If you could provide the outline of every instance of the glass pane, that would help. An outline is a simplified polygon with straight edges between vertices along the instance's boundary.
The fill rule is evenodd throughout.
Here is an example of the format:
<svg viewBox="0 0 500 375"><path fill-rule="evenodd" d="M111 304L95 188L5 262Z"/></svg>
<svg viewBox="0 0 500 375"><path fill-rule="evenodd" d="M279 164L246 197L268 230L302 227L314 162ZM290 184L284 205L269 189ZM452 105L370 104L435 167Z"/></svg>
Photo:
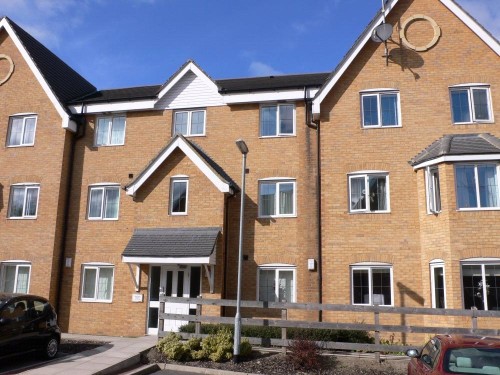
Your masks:
<svg viewBox="0 0 500 375"><path fill-rule="evenodd" d="M166 276L166 283L165 296L172 296L173 286L172 287L173 275L173 271L167 271Z"/></svg>
<svg viewBox="0 0 500 375"><path fill-rule="evenodd" d="M152 268L151 266L150 282L149 291L149 300L152 301L159 301L160 276L161 272L161 267L157 266L153 266Z"/></svg>
<svg viewBox="0 0 500 375"><path fill-rule="evenodd" d="M16 273L16 266L14 265L4 265L3 268L4 277L3 280L3 292L12 293L14 292Z"/></svg>
<svg viewBox="0 0 500 375"><path fill-rule="evenodd" d="M263 216L269 216L275 214L275 206L276 184L274 183L260 183L260 214Z"/></svg>
<svg viewBox="0 0 500 375"><path fill-rule="evenodd" d="M103 189L101 188L93 188L95 189L91 189L90 194L89 216L89 218L101 218L102 216L102 209L103 193Z"/></svg>
<svg viewBox="0 0 500 375"><path fill-rule="evenodd" d="M177 274L177 297L183 297L184 295L184 271L178 271Z"/></svg>
<svg viewBox="0 0 500 375"><path fill-rule="evenodd" d="M363 113L363 126L373 126L378 125L378 110L377 95L365 95L362 97Z"/></svg>
<svg viewBox="0 0 500 375"><path fill-rule="evenodd" d="M279 107L280 121L280 133L283 134L293 134L293 112L294 106L292 105L280 105Z"/></svg>
<svg viewBox="0 0 500 375"><path fill-rule="evenodd" d="M276 298L275 291L275 270L259 270L259 301L275 302Z"/></svg>
<svg viewBox="0 0 500 375"><path fill-rule="evenodd" d="M368 270L363 270L356 269L352 270L353 278L353 304L370 304L369 287Z"/></svg>
<svg viewBox="0 0 500 375"><path fill-rule="evenodd" d="M436 308L445 308L445 304L444 297L445 293L444 284L444 267L433 267L434 289L434 303Z"/></svg>
<svg viewBox="0 0 500 375"><path fill-rule="evenodd" d="M294 183L279 183L279 196L280 214L284 215L289 214L294 214L294 192L293 194L294 187Z"/></svg>
<svg viewBox="0 0 500 375"><path fill-rule="evenodd" d="M432 207L435 211L439 211L441 210L440 189L439 174L438 170L433 170L431 174L431 180L433 188L433 207Z"/></svg>
<svg viewBox="0 0 500 375"><path fill-rule="evenodd" d="M10 213L9 217L22 217L23 215L24 197L25 192L25 188L23 187L13 187L11 191Z"/></svg>
<svg viewBox="0 0 500 375"><path fill-rule="evenodd" d="M25 209L24 216L36 216L37 210L38 192L38 188L27 188L26 191L27 196L26 199L26 204Z"/></svg>
<svg viewBox="0 0 500 375"><path fill-rule="evenodd" d="M279 289L278 294L279 292L279 302L293 302L293 290L294 286L293 279L293 271L289 270L285 271L283 270L278 271L279 283L278 287Z"/></svg>
<svg viewBox="0 0 500 375"><path fill-rule="evenodd" d="M112 120L109 118L99 118L98 121L97 130L96 141L96 145L106 145L108 144L109 124Z"/></svg>
<svg viewBox="0 0 500 375"><path fill-rule="evenodd" d="M480 203L481 207L499 207L499 192L497 174L497 170L496 165L478 165L479 190L480 196Z"/></svg>
<svg viewBox="0 0 500 375"><path fill-rule="evenodd" d="M16 289L16 293L28 293L29 279L29 275L30 267L28 266L18 266L18 271Z"/></svg>
<svg viewBox="0 0 500 375"><path fill-rule="evenodd" d="M194 135L200 135L204 133L205 113L204 111L194 111L196 112L192 112L191 123L191 134Z"/></svg>
<svg viewBox="0 0 500 375"><path fill-rule="evenodd" d="M464 165L462 166L456 166L456 180L457 198L457 202L458 208L470 208L477 207L477 201L475 179L474 170L474 166L470 165Z"/></svg>
<svg viewBox="0 0 500 375"><path fill-rule="evenodd" d="M382 211L387 210L387 202L386 195L387 197L386 188L386 176L379 176L375 177L369 176L369 201L370 211Z"/></svg>
<svg viewBox="0 0 500 375"><path fill-rule="evenodd" d="M489 117L488 98L487 89L472 89L473 102L474 106L474 110L475 120L489 120L490 115Z"/></svg>
<svg viewBox="0 0 500 375"><path fill-rule="evenodd" d="M107 268L100 268L99 271L98 290L98 294L97 299L102 300L111 300L111 296L113 277L113 268L105 267Z"/></svg>
<svg viewBox="0 0 500 375"><path fill-rule="evenodd" d="M33 144L34 140L35 132L36 118L30 117L31 118L26 118L25 125L24 135L23 144Z"/></svg>
<svg viewBox="0 0 500 375"><path fill-rule="evenodd" d="M95 298L96 282L97 269L93 268L85 268L84 271L83 281L84 285L83 284L82 298Z"/></svg>
<svg viewBox="0 0 500 375"><path fill-rule="evenodd" d="M124 144L125 132L125 128L126 118L124 117L117 117L113 118L111 138L111 144L116 145Z"/></svg>
<svg viewBox="0 0 500 375"><path fill-rule="evenodd" d="M186 205L187 181L173 181L172 186L172 213L186 213Z"/></svg>
<svg viewBox="0 0 500 375"><path fill-rule="evenodd" d="M277 106L271 107L261 107L261 136L271 136L276 135L277 117Z"/></svg>
<svg viewBox="0 0 500 375"><path fill-rule="evenodd" d="M372 289L373 293L372 298L372 304L387 305L391 305L392 303L391 285L390 274L390 269L384 269L376 268L372 270Z"/></svg>
<svg viewBox="0 0 500 375"><path fill-rule="evenodd" d="M201 267L191 267L190 289L190 298L197 298L201 293L200 289L201 281Z"/></svg>
<svg viewBox="0 0 500 375"><path fill-rule="evenodd" d="M456 123L466 122L471 122L471 121L468 90L454 90L451 92L452 110L453 122Z"/></svg>
<svg viewBox="0 0 500 375"><path fill-rule="evenodd" d="M488 310L500 310L500 263L495 265L485 265L486 290Z"/></svg>
<svg viewBox="0 0 500 375"><path fill-rule="evenodd" d="M118 218L119 198L119 189L118 187L116 187L111 188L106 188L105 191L106 196L105 201L105 218Z"/></svg>
<svg viewBox="0 0 500 375"><path fill-rule="evenodd" d="M21 145L23 126L23 118L11 118L10 131L9 136L9 140L8 145L14 146L17 145Z"/></svg>
<svg viewBox="0 0 500 375"><path fill-rule="evenodd" d="M159 308L155 307L151 307L149 308L148 321L148 328L158 328L158 322Z"/></svg>
<svg viewBox="0 0 500 375"><path fill-rule="evenodd" d="M350 210L362 210L366 209L365 184L365 176L361 177L354 177L350 179Z"/></svg>
<svg viewBox="0 0 500 375"><path fill-rule="evenodd" d="M175 112L174 125L174 131L175 133L179 133L183 135L187 135L187 134L188 112L177 112L176 114Z"/></svg>
<svg viewBox="0 0 500 375"><path fill-rule="evenodd" d="M464 297L464 308L468 310L469 309L474 306L480 310L484 310L483 286L482 271L480 265L462 265L462 277Z"/></svg>
<svg viewBox="0 0 500 375"><path fill-rule="evenodd" d="M382 126L398 125L398 119L397 98L397 94L381 94L381 99L382 121Z"/></svg>

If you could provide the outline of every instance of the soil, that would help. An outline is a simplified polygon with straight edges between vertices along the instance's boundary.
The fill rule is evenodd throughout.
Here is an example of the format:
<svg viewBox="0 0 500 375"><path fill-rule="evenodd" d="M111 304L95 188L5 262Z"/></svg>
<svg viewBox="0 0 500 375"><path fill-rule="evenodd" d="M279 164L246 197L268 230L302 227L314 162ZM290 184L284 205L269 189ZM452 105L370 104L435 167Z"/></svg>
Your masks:
<svg viewBox="0 0 500 375"><path fill-rule="evenodd" d="M402 359L386 360L379 364L372 358L367 358L354 355L344 355L340 356L332 355L322 355L318 361L316 369L307 370L299 368L295 368L290 356L279 353L275 353L254 351L248 358L242 359L240 363L234 363L231 361L219 363L208 361L199 361L179 362L166 360L154 347L147 356L150 363L158 363L161 369L163 363L239 372L245 373L258 374L286 375L293 374L320 374L325 375L329 374L344 375L402 375L407 373L407 365L408 361L404 356Z"/></svg>

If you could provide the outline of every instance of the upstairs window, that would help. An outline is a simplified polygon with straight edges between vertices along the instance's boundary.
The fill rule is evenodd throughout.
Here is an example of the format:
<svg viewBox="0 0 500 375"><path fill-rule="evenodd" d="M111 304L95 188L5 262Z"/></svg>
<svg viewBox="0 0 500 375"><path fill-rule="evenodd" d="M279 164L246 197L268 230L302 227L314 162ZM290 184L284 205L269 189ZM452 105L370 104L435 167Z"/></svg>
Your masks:
<svg viewBox="0 0 500 375"><path fill-rule="evenodd" d="M181 134L185 136L201 136L205 135L205 126L206 110L194 110L190 111L178 111L174 113L174 134Z"/></svg>
<svg viewBox="0 0 500 375"><path fill-rule="evenodd" d="M295 206L296 195L295 188L295 180L289 180L269 181L265 180L259 182L259 217L291 217L296 215Z"/></svg>
<svg viewBox="0 0 500 375"><path fill-rule="evenodd" d="M24 184L22 185L15 185L11 187L9 207L9 218L26 219L33 219L37 217L37 211L39 192L39 185Z"/></svg>
<svg viewBox="0 0 500 375"><path fill-rule="evenodd" d="M119 203L119 186L95 186L90 188L89 195L89 199L88 218L91 220L114 220L118 219Z"/></svg>
<svg viewBox="0 0 500 375"><path fill-rule="evenodd" d="M0 291L8 293L28 293L29 289L30 274L31 268L31 264L27 262L19 263L21 262L2 262L0 269Z"/></svg>
<svg viewBox="0 0 500 375"><path fill-rule="evenodd" d="M492 116L490 90L488 86L474 86L466 87L461 86L450 88L452 119L454 124L459 124L481 122L492 122Z"/></svg>
<svg viewBox="0 0 500 375"><path fill-rule="evenodd" d="M439 171L437 167L427 168L426 172L427 192L427 205L428 213L439 213L441 210L440 184L439 181Z"/></svg>
<svg viewBox="0 0 500 375"><path fill-rule="evenodd" d="M399 93L396 91L383 91L381 92L367 92L361 94L362 118L362 124L364 128L385 127L396 127L401 125L400 121L399 100Z"/></svg>
<svg viewBox="0 0 500 375"><path fill-rule="evenodd" d="M188 184L188 178L174 178L171 183L170 212L173 215L187 215Z"/></svg>
<svg viewBox="0 0 500 375"><path fill-rule="evenodd" d="M456 191L457 199L457 205L458 209L483 209L500 208L500 192L498 180L498 174L499 165L485 163L483 164L460 164L455 166Z"/></svg>
<svg viewBox="0 0 500 375"><path fill-rule="evenodd" d="M260 136L264 137L291 136L295 134L295 106L292 104L276 104L274 105L262 105L260 111Z"/></svg>
<svg viewBox="0 0 500 375"><path fill-rule="evenodd" d="M33 114L27 115L17 115L10 117L8 135L7 146L11 147L20 146L30 146L34 145L37 116Z"/></svg>
<svg viewBox="0 0 500 375"><path fill-rule="evenodd" d="M95 146L107 146L124 145L125 136L126 118L125 116L112 116L108 117L99 117L97 120L97 126L95 140Z"/></svg>
<svg viewBox="0 0 500 375"><path fill-rule="evenodd" d="M354 174L349 176L349 190L350 212L389 212L389 178L387 174L373 173L371 174Z"/></svg>

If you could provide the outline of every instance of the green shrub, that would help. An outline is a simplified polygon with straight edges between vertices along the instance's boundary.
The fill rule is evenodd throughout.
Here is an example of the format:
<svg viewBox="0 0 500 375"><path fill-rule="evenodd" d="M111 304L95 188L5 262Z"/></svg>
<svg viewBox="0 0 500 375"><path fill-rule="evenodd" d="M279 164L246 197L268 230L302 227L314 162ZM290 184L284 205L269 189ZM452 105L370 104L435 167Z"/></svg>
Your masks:
<svg viewBox="0 0 500 375"><path fill-rule="evenodd" d="M203 340L201 345L203 350L208 358L214 362L220 362L224 360L228 360L232 358L233 344L232 345L233 337L232 333L230 329L226 327L222 327L215 335L211 334Z"/></svg>
<svg viewBox="0 0 500 375"><path fill-rule="evenodd" d="M202 339L200 338L192 337L194 338L190 338L184 345L187 351L197 351L201 349L201 345Z"/></svg>
<svg viewBox="0 0 500 375"><path fill-rule="evenodd" d="M248 357L252 352L252 347L248 339L243 339L240 344L240 356L244 357Z"/></svg>
<svg viewBox="0 0 500 375"><path fill-rule="evenodd" d="M185 360L189 352L181 342L180 343L181 336L172 332L168 334L168 335L158 342L156 346L159 351L164 354L166 358L170 360L174 360L178 361Z"/></svg>

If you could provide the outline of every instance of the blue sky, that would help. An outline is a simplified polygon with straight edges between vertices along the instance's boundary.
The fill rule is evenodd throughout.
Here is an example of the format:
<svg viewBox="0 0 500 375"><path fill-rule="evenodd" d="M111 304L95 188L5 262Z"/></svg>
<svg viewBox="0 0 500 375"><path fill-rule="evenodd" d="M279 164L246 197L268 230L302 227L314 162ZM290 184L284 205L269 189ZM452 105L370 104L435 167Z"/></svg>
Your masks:
<svg viewBox="0 0 500 375"><path fill-rule="evenodd" d="M164 83L187 59L194 59L213 79L330 71L334 68L381 6L380 0L201 0L0 0L0 15L6 15L24 28L97 87L101 89ZM494 35L500 40L500 0L455 0Z"/></svg>

